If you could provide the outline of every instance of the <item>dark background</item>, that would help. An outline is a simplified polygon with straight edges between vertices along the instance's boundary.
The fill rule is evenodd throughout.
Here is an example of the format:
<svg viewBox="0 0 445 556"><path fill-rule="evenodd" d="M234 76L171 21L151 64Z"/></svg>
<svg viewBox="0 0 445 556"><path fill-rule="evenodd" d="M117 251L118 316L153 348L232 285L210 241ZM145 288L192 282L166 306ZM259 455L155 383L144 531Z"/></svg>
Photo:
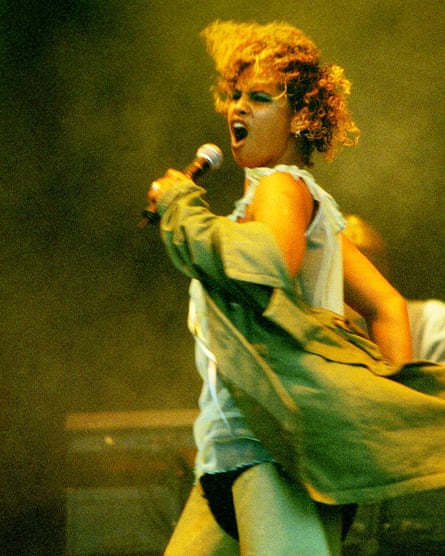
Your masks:
<svg viewBox="0 0 445 556"><path fill-rule="evenodd" d="M209 88L214 70L198 32L216 18L266 21L284 19L303 29L319 46L325 60L340 63L353 83L351 107L362 133L359 147L345 150L333 164L317 158L314 173L322 185L335 196L344 211L358 213L372 222L389 243L395 285L409 298L444 297L444 158L445 14L442 1L398 0L225 1L89 0L48 2L1 0L0 4L1 114L0 160L1 306L1 483L2 525L11 554L58 554L64 538L55 525L63 521L64 424L67 413L182 408L195 407L200 386L193 364L192 343L185 326L188 284L166 258L156 229L136 227L149 183L170 166L185 167L201 143L216 142L226 154L223 168L204 179L214 212L227 213L240 195L242 175L231 160L224 120L214 113ZM14 529L22 529L18 543Z"/></svg>

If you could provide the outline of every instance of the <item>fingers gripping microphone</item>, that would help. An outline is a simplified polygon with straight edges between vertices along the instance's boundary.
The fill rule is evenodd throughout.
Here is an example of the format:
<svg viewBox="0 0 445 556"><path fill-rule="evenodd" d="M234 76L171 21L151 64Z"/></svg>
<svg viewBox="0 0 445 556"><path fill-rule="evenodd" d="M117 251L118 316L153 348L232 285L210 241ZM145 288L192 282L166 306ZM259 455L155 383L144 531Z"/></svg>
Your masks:
<svg viewBox="0 0 445 556"><path fill-rule="evenodd" d="M208 143L200 146L197 151L194 159L187 167L184 171L185 175L194 181L199 177L203 175L208 171L220 168L223 160L223 155L221 149L215 144ZM155 224L159 221L159 214L156 212L147 209L142 212L142 219L137 226L141 228L145 227L148 223Z"/></svg>

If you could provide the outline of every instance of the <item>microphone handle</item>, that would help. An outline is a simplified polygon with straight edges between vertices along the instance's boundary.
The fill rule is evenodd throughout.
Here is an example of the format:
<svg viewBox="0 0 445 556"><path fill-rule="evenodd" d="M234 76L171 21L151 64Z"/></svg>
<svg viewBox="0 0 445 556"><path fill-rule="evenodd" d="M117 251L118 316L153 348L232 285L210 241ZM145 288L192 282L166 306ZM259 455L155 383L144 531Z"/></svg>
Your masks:
<svg viewBox="0 0 445 556"><path fill-rule="evenodd" d="M137 225L138 228L145 228L147 224L155 225L159 222L160 218L159 214L156 212L145 209L142 213L142 218L138 224Z"/></svg>
<svg viewBox="0 0 445 556"><path fill-rule="evenodd" d="M184 170L184 174L193 181L199 177L207 172L211 165L208 159L204 158L197 158Z"/></svg>
<svg viewBox="0 0 445 556"><path fill-rule="evenodd" d="M184 171L184 174L193 181L197 178L205 173L210 168L211 164L209 160L203 157L194 160ZM154 225L158 224L160 220L160 215L156 212L145 209L142 213L142 218L137 226L140 228L144 228L148 224Z"/></svg>

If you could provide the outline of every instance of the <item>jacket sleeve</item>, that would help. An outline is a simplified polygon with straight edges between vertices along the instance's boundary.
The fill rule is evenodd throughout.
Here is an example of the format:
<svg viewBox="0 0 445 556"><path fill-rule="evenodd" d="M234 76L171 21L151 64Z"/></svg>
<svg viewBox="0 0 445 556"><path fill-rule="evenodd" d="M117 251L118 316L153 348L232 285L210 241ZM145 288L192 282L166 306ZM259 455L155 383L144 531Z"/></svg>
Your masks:
<svg viewBox="0 0 445 556"><path fill-rule="evenodd" d="M292 282L285 266L284 259L274 238L267 226L260 222L236 223L226 217L213 214L204 198L206 191L190 180L183 180L162 196L158 208L161 218L161 236L169 256L176 267L189 277L197 278L205 284L211 284L220 288L232 288L234 283L253 286L264 286L292 291Z"/></svg>

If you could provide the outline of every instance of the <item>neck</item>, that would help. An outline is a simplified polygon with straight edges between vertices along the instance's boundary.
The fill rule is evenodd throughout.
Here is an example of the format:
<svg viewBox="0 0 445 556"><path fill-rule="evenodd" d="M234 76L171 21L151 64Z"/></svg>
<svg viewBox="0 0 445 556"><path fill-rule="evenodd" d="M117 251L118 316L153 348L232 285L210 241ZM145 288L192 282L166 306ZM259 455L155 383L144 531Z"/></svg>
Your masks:
<svg viewBox="0 0 445 556"><path fill-rule="evenodd" d="M294 151L295 157L294 164L298 166L299 168L304 169L305 165L303 154L303 138L300 136L296 136L294 141Z"/></svg>
<svg viewBox="0 0 445 556"><path fill-rule="evenodd" d="M279 163L282 164L298 166L299 168L304 169L305 166L303 152L303 140L300 136L296 136L292 134L287 146L286 150L283 154Z"/></svg>

